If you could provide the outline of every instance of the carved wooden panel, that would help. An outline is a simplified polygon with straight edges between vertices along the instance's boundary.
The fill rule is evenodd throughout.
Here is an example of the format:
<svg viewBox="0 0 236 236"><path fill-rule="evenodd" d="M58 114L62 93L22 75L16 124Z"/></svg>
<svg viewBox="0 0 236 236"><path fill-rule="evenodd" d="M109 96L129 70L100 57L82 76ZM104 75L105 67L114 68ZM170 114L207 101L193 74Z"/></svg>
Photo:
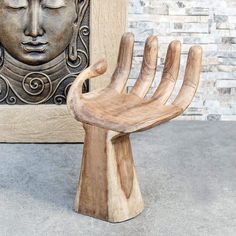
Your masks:
<svg viewBox="0 0 236 236"><path fill-rule="evenodd" d="M6 0L0 2L0 104L20 104L29 104L33 105L40 104L65 104L68 91L71 84L79 73L89 65L89 0ZM85 84L84 90L88 90L88 84Z"/></svg>
<svg viewBox="0 0 236 236"><path fill-rule="evenodd" d="M46 143L83 142L84 138L84 134L82 126L72 118L67 109L66 105L45 104L35 105L20 105L26 103L21 103L18 105L0 105L0 142L41 143ZM89 60L92 64L102 57L109 58L109 63L107 73L98 80L94 80L89 83L90 90L99 89L107 85L110 81L110 79L116 65L120 39L122 35L127 28L127 12L128 0L105 0L101 1L95 0L89 0L89 13L89 37ZM6 8L1 8L2 1L0 1L0 17L2 21L2 15ZM41 0L41 2L50 3L56 2L59 0ZM66 0L65 3L80 1L81 5L84 1L79 0ZM18 3L23 0L13 0L10 2ZM9 27L15 30L19 30L11 24ZM1 28L4 22L0 21L0 33L2 29ZM36 0L29 0L29 2L38 1ZM0 35L0 43L3 36ZM3 86L1 86L0 90L3 91ZM55 11L49 9L46 11ZM58 22L62 23L60 18ZM12 9L13 13L16 10ZM52 30L57 30L56 28Z"/></svg>

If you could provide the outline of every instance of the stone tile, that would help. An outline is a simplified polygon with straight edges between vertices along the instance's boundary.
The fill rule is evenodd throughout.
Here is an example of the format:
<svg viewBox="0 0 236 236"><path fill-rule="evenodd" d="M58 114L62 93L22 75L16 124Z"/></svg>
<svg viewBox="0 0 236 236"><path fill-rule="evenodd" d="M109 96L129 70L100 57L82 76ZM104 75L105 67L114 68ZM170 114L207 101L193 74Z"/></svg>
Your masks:
<svg viewBox="0 0 236 236"><path fill-rule="evenodd" d="M135 33L136 37L136 45L134 55L134 63L133 70L131 74L131 81L128 83L131 88L138 75L142 59L143 47L146 37L150 34L156 34L159 38L159 56L158 69L159 71L153 84L153 89L158 86L165 60L166 51L169 43L176 39L180 40L182 44L182 57L180 71L180 80L184 75L185 65L189 48L195 44L201 45L204 51L200 88L199 86L200 98L195 99L183 119L193 119L206 120L209 114L212 120L215 114L223 117L227 113L226 120L234 117L234 110L232 100L236 94L236 2L232 0L214 1L216 0L179 0L181 1L163 0L129 0L129 30ZM176 94L181 85L181 80L177 82L176 89L172 98ZM231 111L232 117L229 115Z"/></svg>

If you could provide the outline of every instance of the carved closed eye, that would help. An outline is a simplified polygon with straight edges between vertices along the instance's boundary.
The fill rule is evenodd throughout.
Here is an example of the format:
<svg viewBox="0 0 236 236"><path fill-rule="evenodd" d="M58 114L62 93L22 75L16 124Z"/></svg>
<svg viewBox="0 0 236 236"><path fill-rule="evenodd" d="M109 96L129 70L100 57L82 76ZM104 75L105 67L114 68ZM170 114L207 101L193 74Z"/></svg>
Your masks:
<svg viewBox="0 0 236 236"><path fill-rule="evenodd" d="M54 9L58 9L62 8L66 6L66 4L64 0L43 0L42 2L42 6L43 8Z"/></svg>
<svg viewBox="0 0 236 236"><path fill-rule="evenodd" d="M15 9L26 9L28 6L28 1L26 0L4 0L5 5L10 8Z"/></svg>

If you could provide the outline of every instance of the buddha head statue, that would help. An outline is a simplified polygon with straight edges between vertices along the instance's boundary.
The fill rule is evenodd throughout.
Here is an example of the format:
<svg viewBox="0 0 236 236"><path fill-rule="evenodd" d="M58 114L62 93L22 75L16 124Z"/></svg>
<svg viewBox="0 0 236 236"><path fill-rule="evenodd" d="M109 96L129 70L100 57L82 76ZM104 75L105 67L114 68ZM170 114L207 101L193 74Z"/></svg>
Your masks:
<svg viewBox="0 0 236 236"><path fill-rule="evenodd" d="M76 44L76 40L78 33L78 28L80 24L79 17L82 4L81 0L2 0L0 3L0 41L5 50L12 56L19 61L29 65L38 65L46 63L57 57L59 55L69 46L69 56L71 60L76 60L77 55Z"/></svg>
<svg viewBox="0 0 236 236"><path fill-rule="evenodd" d="M64 56L65 60L70 61L69 65L72 65L78 60L78 35L81 29L81 24L88 8L89 0L0 0L0 7L0 66L5 63L3 62L4 53L14 60L14 64L20 63L20 68L24 67L31 75L35 70L39 74L38 72L46 68L54 66L51 64L54 60L55 67L58 62L57 58ZM46 79L50 79L48 75L45 75Z"/></svg>

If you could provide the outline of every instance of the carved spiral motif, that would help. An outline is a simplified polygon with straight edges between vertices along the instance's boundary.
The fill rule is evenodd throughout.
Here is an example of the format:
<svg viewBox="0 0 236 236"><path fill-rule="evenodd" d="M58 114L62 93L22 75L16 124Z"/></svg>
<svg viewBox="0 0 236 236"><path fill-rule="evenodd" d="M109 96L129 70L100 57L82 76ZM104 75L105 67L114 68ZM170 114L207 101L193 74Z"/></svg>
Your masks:
<svg viewBox="0 0 236 236"><path fill-rule="evenodd" d="M16 97L12 96L10 98L9 96L6 100L6 102L8 105L12 105L16 104L17 100Z"/></svg>
<svg viewBox="0 0 236 236"><path fill-rule="evenodd" d="M66 102L66 97L63 95L56 95L54 98L54 103L57 105L61 105Z"/></svg>
<svg viewBox="0 0 236 236"><path fill-rule="evenodd" d="M44 73L40 72L33 72L28 74L23 78L22 85L24 91L29 95L38 98L36 102L37 103L41 103L47 100L50 96L52 92L52 83L49 77L49 76ZM40 95L43 94L43 95L42 99L39 95Z"/></svg>
<svg viewBox="0 0 236 236"><path fill-rule="evenodd" d="M84 36L89 36L90 30L89 32L89 27L88 26L85 26L81 27L80 31L83 37Z"/></svg>

